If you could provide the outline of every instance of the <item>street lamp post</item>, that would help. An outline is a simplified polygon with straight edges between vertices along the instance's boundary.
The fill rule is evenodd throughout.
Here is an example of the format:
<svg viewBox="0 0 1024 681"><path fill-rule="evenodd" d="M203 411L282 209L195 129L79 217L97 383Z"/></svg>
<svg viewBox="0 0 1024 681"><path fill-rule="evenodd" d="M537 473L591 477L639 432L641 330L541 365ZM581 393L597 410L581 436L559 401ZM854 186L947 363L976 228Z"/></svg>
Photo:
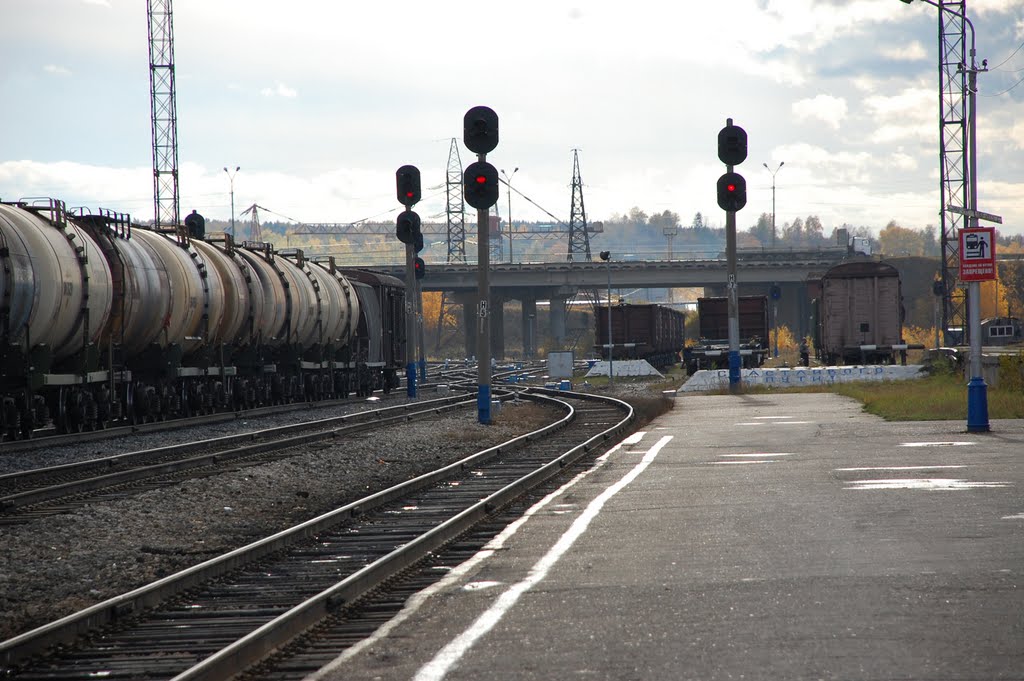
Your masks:
<svg viewBox="0 0 1024 681"><path fill-rule="evenodd" d="M982 372L982 352L980 315L981 295L979 281L969 281L968 286L968 299L970 346L970 379L968 384L967 427L968 432L986 432L990 430L987 399L987 387ZM976 108L977 74L979 70L976 63L976 37L974 25L967 16L931 0L922 0L928 4L962 19L970 30L970 63L967 67L968 139L967 149L968 185L966 210L969 228L978 228L977 191ZM900 0L909 5L913 0Z"/></svg>
<svg viewBox="0 0 1024 681"><path fill-rule="evenodd" d="M227 167L223 168L224 172L228 175L230 184L231 210L231 217L230 221L232 238L235 238L235 221L234 198L233 182L235 174L240 170L240 166L236 166L234 171L229 171Z"/></svg>
<svg viewBox="0 0 1024 681"><path fill-rule="evenodd" d="M784 164L784 161L781 161L775 171L771 171L771 170L767 163L763 163L764 167L771 173L772 177L772 248L775 248L776 244L776 214L775 199L776 195L775 186L775 176Z"/></svg>
<svg viewBox="0 0 1024 681"><path fill-rule="evenodd" d="M508 189L508 218L509 262L514 264L512 237L511 197L512 191L511 180L519 169L518 167L515 167L511 174L506 174L506 171L502 168L501 173L505 178L505 183Z"/></svg>

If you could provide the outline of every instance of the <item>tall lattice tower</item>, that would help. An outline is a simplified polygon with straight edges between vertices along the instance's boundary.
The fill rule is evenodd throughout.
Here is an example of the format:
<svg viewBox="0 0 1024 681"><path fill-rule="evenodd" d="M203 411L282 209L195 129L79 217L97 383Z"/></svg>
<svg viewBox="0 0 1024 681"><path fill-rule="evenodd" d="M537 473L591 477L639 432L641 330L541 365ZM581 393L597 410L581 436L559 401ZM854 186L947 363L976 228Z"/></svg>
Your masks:
<svg viewBox="0 0 1024 681"><path fill-rule="evenodd" d="M446 189L447 203L447 263L466 263L465 240L465 211L463 183L463 171L456 138L452 138L448 160ZM446 327L451 328L451 323L455 318L457 307L447 292L442 292L438 318L436 350L440 354L443 337Z"/></svg>
<svg viewBox="0 0 1024 681"><path fill-rule="evenodd" d="M176 111L172 0L148 0L149 42L154 190L154 228L179 226L178 155L176 135Z"/></svg>
<svg viewBox="0 0 1024 681"><path fill-rule="evenodd" d="M447 168L446 194L447 198L447 232L448 246L447 263L466 263L465 242L465 217L463 183L463 171L456 138L452 138Z"/></svg>
<svg viewBox="0 0 1024 681"><path fill-rule="evenodd" d="M578 149L573 149L573 167L571 207L569 227L569 238L567 260L572 261L578 257L591 261L591 255L588 231L583 196L578 156Z"/></svg>
<svg viewBox="0 0 1024 681"><path fill-rule="evenodd" d="M941 233L943 300L943 323L944 341L948 346L964 342L963 330L967 328L965 295L962 286L957 285L959 266L959 247L958 230L965 226L962 211L968 207L969 173L967 90L967 70L974 67L972 54L970 66L966 61L966 2L962 0L952 2L940 0L938 16L939 40L940 148L941 178L940 182L941 212ZM960 333L950 332L951 328L961 329Z"/></svg>

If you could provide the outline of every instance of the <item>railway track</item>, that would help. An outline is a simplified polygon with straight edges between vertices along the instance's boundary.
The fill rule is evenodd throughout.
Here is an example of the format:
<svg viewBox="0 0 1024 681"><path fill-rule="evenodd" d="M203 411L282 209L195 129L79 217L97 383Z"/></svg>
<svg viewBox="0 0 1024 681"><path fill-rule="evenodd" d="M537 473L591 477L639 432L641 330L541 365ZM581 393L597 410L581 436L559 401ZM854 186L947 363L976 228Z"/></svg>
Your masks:
<svg viewBox="0 0 1024 681"><path fill-rule="evenodd" d="M451 409L466 409L475 406L475 399L458 394L436 399L425 400L237 434L82 461L81 462L0 475L0 526L26 522L42 516L62 513L89 503L97 497L108 499L160 486L175 484L185 479L216 474L226 468L263 463L292 455L296 447L325 439L339 440L370 429L403 422L429 418Z"/></svg>
<svg viewBox="0 0 1024 681"><path fill-rule="evenodd" d="M618 400L550 391L530 391L528 399L561 401L568 413L556 423L348 505L260 541L1 643L0 657L6 679L133 678L224 679L256 664L320 623L350 609L366 595L484 523L494 522L495 514L584 455L602 451L608 438L624 432L633 416L631 408Z"/></svg>

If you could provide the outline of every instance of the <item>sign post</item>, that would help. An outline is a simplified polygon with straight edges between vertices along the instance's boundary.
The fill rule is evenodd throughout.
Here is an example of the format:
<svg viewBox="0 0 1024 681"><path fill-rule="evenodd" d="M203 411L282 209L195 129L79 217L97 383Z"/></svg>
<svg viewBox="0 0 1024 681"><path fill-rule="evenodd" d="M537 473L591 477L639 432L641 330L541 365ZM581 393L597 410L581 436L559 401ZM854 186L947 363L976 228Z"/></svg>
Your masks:
<svg viewBox="0 0 1024 681"><path fill-rule="evenodd" d="M988 417L987 390L982 371L982 350L980 300L980 281L996 280L995 247L995 228L974 226L959 230L960 259L959 278L968 284L969 331L970 341L970 380L968 384L968 413L967 426L968 432L986 432L990 430ZM976 213L973 222L978 222Z"/></svg>

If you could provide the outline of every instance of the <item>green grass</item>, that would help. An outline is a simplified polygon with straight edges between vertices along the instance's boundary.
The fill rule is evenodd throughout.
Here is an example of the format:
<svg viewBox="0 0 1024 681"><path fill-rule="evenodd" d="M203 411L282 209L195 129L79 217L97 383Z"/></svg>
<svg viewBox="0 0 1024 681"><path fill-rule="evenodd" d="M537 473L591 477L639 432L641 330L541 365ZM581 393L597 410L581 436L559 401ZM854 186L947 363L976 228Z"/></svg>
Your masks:
<svg viewBox="0 0 1024 681"><path fill-rule="evenodd" d="M967 383L961 376L943 373L934 374L922 379L881 383L852 383L836 385L834 391L861 401L868 412L893 421L947 420L965 420L967 416ZM1024 418L1024 394L1014 390L1005 390L989 386L987 390L988 411L990 419L1015 419Z"/></svg>
<svg viewBox="0 0 1024 681"><path fill-rule="evenodd" d="M892 421L967 420L967 382L959 373L941 369L922 378L900 381L872 382L857 382L783 389L749 385L743 392L758 394L785 392L832 392L861 401L866 411ZM987 392L989 419L1024 419L1024 390L1012 379L1002 381L1006 384L998 388L988 385Z"/></svg>

